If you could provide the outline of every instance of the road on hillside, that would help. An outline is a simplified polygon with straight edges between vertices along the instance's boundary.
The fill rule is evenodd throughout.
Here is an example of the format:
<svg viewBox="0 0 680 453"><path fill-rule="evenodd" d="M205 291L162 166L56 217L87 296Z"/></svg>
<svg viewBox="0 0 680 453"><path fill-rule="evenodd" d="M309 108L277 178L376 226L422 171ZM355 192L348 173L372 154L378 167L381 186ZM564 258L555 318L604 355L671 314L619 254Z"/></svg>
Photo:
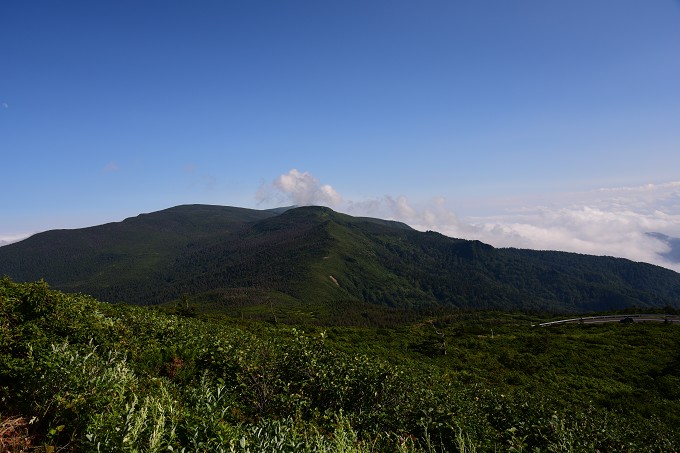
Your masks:
<svg viewBox="0 0 680 453"><path fill-rule="evenodd" d="M542 327L570 323L595 324L616 322L625 323L658 322L676 324L680 324L680 316L676 315L639 314L630 314L626 315L616 315L598 316L571 318L532 325L535 327Z"/></svg>

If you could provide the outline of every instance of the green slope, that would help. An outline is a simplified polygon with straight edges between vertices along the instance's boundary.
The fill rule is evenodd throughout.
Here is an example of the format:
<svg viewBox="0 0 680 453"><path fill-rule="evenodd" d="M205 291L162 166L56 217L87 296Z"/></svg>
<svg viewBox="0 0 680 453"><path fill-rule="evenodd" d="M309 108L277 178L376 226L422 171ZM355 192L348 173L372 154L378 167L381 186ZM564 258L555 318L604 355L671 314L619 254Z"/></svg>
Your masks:
<svg viewBox="0 0 680 453"><path fill-rule="evenodd" d="M0 248L0 272L22 282L43 278L56 288L89 293L104 300L143 304L166 303L184 298L208 309L233 313L249 310L276 316L276 310L296 310L309 319L327 318L331 312L341 317L344 307L382 306L409 310L427 307L514 309L566 312L600 311L635 306L646 308L680 306L680 274L659 267L620 259L564 253L494 248L481 242L450 238L434 232L418 232L404 224L377 219L351 217L326 208L312 207L264 211L214 206L182 206L110 224L79 230L53 231L38 235L21 242Z"/></svg>
<svg viewBox="0 0 680 453"><path fill-rule="evenodd" d="M82 229L64 230L55 230L37 234L19 243L11 244L0 249L0 274L7 274L18 280L25 281L41 278L62 289L97 294L111 300L122 300L148 284L157 285L158 276L185 250L216 237L227 237L236 233L243 224L277 215L279 211L271 210L261 211L239 208L202 205L184 205L148 214L144 214L122 221Z"/></svg>

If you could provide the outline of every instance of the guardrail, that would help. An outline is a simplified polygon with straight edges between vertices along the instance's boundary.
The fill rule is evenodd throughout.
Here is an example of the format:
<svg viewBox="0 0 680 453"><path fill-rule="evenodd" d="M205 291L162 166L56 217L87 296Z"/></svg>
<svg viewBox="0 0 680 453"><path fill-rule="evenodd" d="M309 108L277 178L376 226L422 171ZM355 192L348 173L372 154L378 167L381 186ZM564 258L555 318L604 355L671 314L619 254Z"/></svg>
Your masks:
<svg viewBox="0 0 680 453"><path fill-rule="evenodd" d="M676 324L680 324L680 316L676 315L644 314L627 314L625 315L609 315L572 318L548 322L536 324L533 324L532 327L545 327L555 325L570 323L578 323L589 324L611 322L660 322Z"/></svg>

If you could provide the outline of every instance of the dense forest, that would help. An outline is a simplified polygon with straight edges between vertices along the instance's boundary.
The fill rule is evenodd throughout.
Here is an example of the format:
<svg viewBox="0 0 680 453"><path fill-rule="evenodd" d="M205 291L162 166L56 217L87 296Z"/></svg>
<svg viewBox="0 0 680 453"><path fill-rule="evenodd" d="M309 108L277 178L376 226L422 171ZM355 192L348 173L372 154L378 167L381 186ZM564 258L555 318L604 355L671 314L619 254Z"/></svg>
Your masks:
<svg viewBox="0 0 680 453"><path fill-rule="evenodd" d="M273 307L306 307L311 319L327 318L327 311L337 305L371 305L407 311L424 308L490 309L574 313L638 307L642 309L680 306L680 274L660 267L609 257L599 257L560 252L494 248L481 242L450 238L434 232L418 232L399 222L347 216L319 206L262 211L218 206L191 205L177 207L100 226L76 230L59 230L38 234L23 241L0 248L0 272L17 281L33 281L43 278L57 289L90 294L103 301L155 305L187 298L194 303L232 312L267 305Z"/></svg>
<svg viewBox="0 0 680 453"><path fill-rule="evenodd" d="M192 312L187 305L168 308L103 303L85 295L54 291L44 282L16 283L4 276L0 282L0 451L94 451L117 452L202 451L415 452L528 451L678 451L680 440L680 327L670 324L563 325L549 328L531 327L536 318L520 313L454 311L398 324L390 328L297 326Z"/></svg>

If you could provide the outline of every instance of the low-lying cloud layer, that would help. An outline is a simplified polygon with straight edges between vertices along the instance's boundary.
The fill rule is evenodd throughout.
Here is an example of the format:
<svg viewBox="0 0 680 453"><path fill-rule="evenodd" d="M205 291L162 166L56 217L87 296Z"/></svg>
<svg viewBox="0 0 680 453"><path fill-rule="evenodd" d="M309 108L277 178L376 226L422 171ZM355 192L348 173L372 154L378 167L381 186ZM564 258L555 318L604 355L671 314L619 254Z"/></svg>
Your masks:
<svg viewBox="0 0 680 453"><path fill-rule="evenodd" d="M32 234L15 234L13 235L6 235L0 236L0 246L2 246L10 244L25 239L31 235Z"/></svg>
<svg viewBox="0 0 680 453"><path fill-rule="evenodd" d="M377 217L402 221L417 229L438 231L448 236L480 240L495 246L567 251L587 254L616 256L655 264L680 271L680 262L675 260L671 248L674 242L650 233L660 233L671 238L680 238L680 182L629 187L602 189L579 193L561 194L557 202L546 200L525 205L504 205L496 215L459 218L442 196L425 202L412 202L405 196L385 196L368 200L345 200L331 185L323 184L310 174L293 169L274 180L271 184L263 185L258 192L258 201L285 203L300 205L324 205L352 215Z"/></svg>

